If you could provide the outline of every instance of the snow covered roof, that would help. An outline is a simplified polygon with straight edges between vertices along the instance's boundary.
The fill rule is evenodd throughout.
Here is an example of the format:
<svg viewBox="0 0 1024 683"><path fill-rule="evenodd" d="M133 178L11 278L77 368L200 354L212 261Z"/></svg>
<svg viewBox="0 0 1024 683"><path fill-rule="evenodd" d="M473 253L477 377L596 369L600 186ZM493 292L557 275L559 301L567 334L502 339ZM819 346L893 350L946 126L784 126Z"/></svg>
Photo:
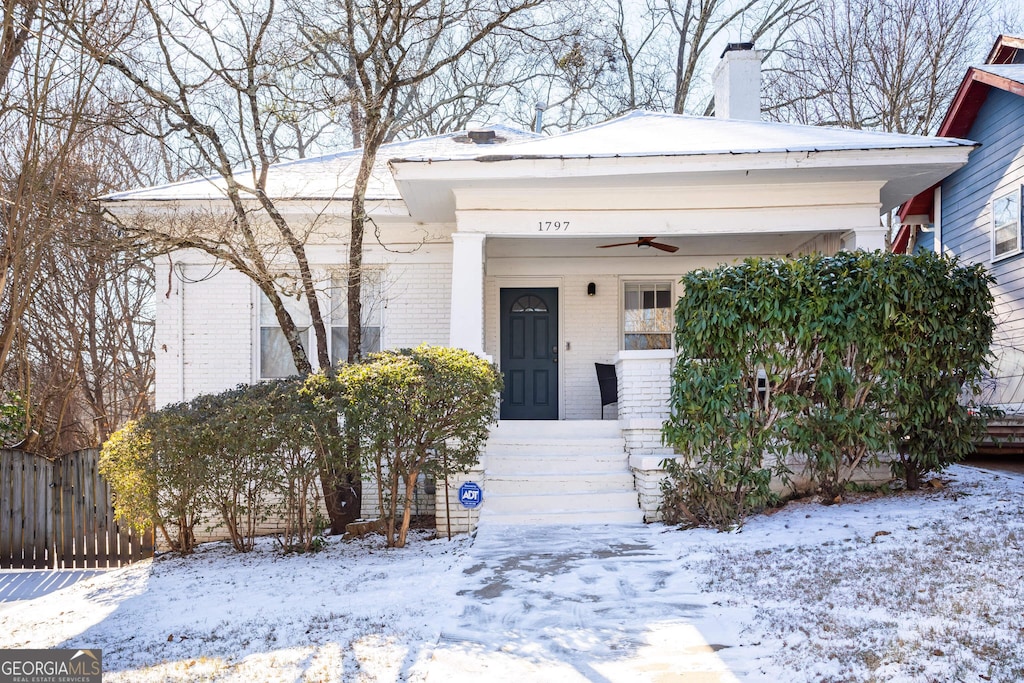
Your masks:
<svg viewBox="0 0 1024 683"><path fill-rule="evenodd" d="M537 188L581 186L643 189L658 186L710 183L733 186L745 183L867 182L879 184L883 211L897 205L959 168L976 145L968 140L852 130L774 122L736 120L636 111L604 123L555 136L511 143L492 150L462 148L457 155L423 154L392 159L391 165L406 208L418 221L454 221L456 194L463 191L486 191L523 194ZM498 196L487 200L500 203Z"/></svg>
<svg viewBox="0 0 1024 683"><path fill-rule="evenodd" d="M347 199L351 196L362 156L362 149L352 149L341 152L310 158L273 164L269 172L267 186L268 195L276 199ZM454 156L471 146L477 155L481 148L494 149L505 146L504 142L480 145L473 143L465 131L387 144L380 147L367 192L367 200L402 199L387 164L389 159L399 156ZM109 194L99 199L106 202L147 201L218 200L226 198L226 183L221 176L215 175L193 180ZM495 131L500 140L516 141L538 137L533 133L502 125L489 125L486 129ZM251 176L248 170L240 169L236 171L239 180L244 184Z"/></svg>
<svg viewBox="0 0 1024 683"><path fill-rule="evenodd" d="M394 159L394 163L454 161L459 160L500 161L512 159L547 159L688 156L695 155L926 148L974 146L970 141L772 122L758 122L635 111L610 121L548 138L530 139L505 145L489 154L481 154L482 148L458 149L456 155L433 152L409 154Z"/></svg>
<svg viewBox="0 0 1024 683"><path fill-rule="evenodd" d="M1003 79L1024 85L1024 64L988 64L973 68L993 75Z"/></svg>

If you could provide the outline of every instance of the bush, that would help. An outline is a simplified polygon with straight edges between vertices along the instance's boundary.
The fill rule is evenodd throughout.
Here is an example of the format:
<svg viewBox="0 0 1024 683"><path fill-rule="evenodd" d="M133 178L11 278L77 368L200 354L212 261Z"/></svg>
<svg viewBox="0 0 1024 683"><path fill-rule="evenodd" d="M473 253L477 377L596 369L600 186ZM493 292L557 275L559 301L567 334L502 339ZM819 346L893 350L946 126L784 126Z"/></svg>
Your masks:
<svg viewBox="0 0 1024 683"><path fill-rule="evenodd" d="M892 463L893 474L904 479L909 489L917 489L924 473L938 471L971 453L988 420L1000 414L997 410L973 404L980 392L982 378L989 369L989 351L994 331L993 300L989 287L994 282L981 265L962 267L956 261L940 258L931 253L922 253L909 258L891 258L884 282L891 305L885 330L888 352L900 362L899 372L891 374L891 401L888 407L890 428L898 456Z"/></svg>
<svg viewBox="0 0 1024 683"><path fill-rule="evenodd" d="M148 530L159 517L157 502L155 471L152 465L153 456L150 434L138 421L129 421L119 430L113 433L103 445L98 467L100 472L114 491L116 517L119 522L140 534Z"/></svg>
<svg viewBox="0 0 1024 683"><path fill-rule="evenodd" d="M99 470L109 480L113 493L117 518L140 532L154 524L171 548L183 553L190 553L195 547L195 526L203 517L204 490L207 470L201 447L202 435L197 429L198 415L189 404L179 403L150 414L114 433L102 448Z"/></svg>
<svg viewBox="0 0 1024 683"><path fill-rule="evenodd" d="M25 420L26 415L24 398L17 392L11 391L0 392L0 448L20 440L25 436L26 430Z"/></svg>
<svg viewBox="0 0 1024 683"><path fill-rule="evenodd" d="M337 377L346 425L356 434L369 466L375 473L388 547L404 547L411 519L411 506L415 485L421 472L441 479L455 473L468 471L476 462L495 415L496 402L502 387L501 375L493 365L464 350L422 345L416 349L372 354L362 363L342 366Z"/></svg>
<svg viewBox="0 0 1024 683"><path fill-rule="evenodd" d="M790 261L750 259L737 266L694 272L681 279L686 292L676 305L676 340L680 358L674 368L670 418L663 429L664 440L682 454L681 462L666 461L665 516L722 527L737 523L747 512L770 503L770 476L787 477L784 460L791 455L803 458L805 469L829 499L840 496L858 470L888 451L901 454L895 469L909 476L962 458L980 421L960 399L976 396L992 335L990 279L980 267L964 268L930 253L911 256L856 252L827 257L809 256Z"/></svg>
<svg viewBox="0 0 1024 683"><path fill-rule="evenodd" d="M195 525L207 520L211 511L218 513L234 548L243 552L253 549L261 524L274 514L284 522L279 541L285 550L314 550L322 524L317 477L330 455L338 424L338 414L299 392L302 384L292 379L238 387L218 394L198 396L190 402L165 407L115 433L103 448L100 468L114 489L118 519L140 530L154 523L172 548L186 554L195 547Z"/></svg>

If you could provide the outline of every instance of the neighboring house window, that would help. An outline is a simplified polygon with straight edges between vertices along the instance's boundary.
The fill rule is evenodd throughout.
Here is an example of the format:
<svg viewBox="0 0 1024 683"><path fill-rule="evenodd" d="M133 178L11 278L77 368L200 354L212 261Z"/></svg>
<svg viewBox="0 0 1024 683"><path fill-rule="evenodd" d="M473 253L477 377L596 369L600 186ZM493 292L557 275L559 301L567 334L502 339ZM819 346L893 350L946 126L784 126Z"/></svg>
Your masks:
<svg viewBox="0 0 1024 683"><path fill-rule="evenodd" d="M384 273L378 269L368 269L363 272L361 293L362 305L362 336L361 351L363 355L380 350L384 303L382 282ZM346 360L348 355L348 335L347 278L344 273L331 277L331 356L334 363Z"/></svg>
<svg viewBox="0 0 1024 683"><path fill-rule="evenodd" d="M672 287L671 282L641 282L624 284L624 350L670 349L673 326L671 293Z"/></svg>
<svg viewBox="0 0 1024 683"><path fill-rule="evenodd" d="M992 215L992 249L993 259L1011 255L1020 251L1020 241L1021 237L1020 226L1021 213L1020 206L1020 190L1018 188L1010 192L996 197L992 201L991 211Z"/></svg>
<svg viewBox="0 0 1024 683"><path fill-rule="evenodd" d="M296 375L297 371L290 349L278 322L275 311L266 295L260 291L259 315L260 325L259 335L260 341L259 377L263 379L281 378ZM281 300L300 332L302 345L308 354L313 345L311 341L311 326L309 310L304 298L299 299L282 295Z"/></svg>

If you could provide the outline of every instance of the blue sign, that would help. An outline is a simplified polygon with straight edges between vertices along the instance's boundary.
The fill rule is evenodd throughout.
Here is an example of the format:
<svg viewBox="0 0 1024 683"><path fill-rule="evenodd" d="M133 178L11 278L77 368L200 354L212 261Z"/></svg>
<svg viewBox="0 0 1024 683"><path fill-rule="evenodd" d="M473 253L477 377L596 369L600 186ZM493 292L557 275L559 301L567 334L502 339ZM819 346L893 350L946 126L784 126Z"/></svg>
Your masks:
<svg viewBox="0 0 1024 683"><path fill-rule="evenodd" d="M459 489L459 500L463 507L470 509L476 509L482 502L482 490L480 486L474 482L464 482Z"/></svg>

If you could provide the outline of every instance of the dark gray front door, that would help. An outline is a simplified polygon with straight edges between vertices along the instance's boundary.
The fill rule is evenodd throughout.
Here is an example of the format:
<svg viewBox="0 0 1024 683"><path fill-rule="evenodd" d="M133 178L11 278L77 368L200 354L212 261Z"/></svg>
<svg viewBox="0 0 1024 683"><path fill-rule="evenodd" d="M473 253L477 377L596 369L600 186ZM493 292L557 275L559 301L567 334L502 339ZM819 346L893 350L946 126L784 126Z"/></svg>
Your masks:
<svg viewBox="0 0 1024 683"><path fill-rule="evenodd" d="M500 320L501 348L500 363L505 382L500 413L501 419L558 419L558 341L557 288L502 288L500 294L501 316Z"/></svg>

